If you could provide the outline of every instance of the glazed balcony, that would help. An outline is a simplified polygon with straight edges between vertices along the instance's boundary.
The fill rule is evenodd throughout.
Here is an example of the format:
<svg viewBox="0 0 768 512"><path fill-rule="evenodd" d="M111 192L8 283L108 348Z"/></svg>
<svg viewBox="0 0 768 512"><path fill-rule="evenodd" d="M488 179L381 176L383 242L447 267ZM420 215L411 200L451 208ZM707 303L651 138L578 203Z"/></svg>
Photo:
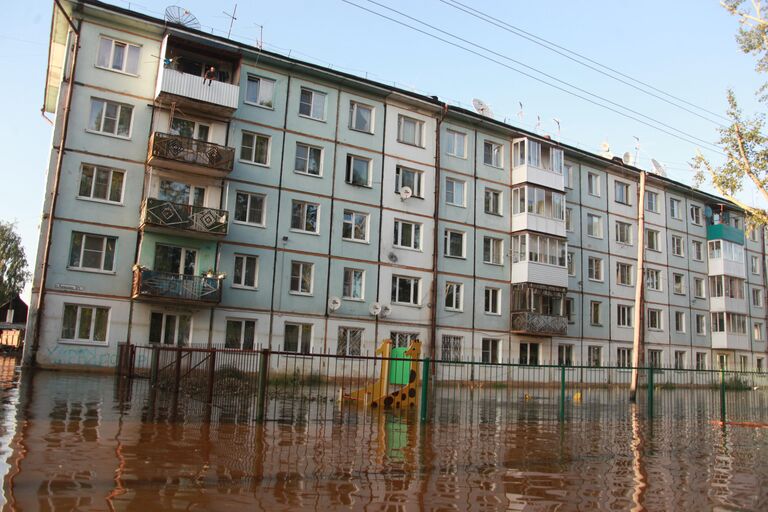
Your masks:
<svg viewBox="0 0 768 512"><path fill-rule="evenodd" d="M529 311L512 311L510 318L510 328L513 333L517 333L531 335L565 335L567 332L567 317L558 315L547 315Z"/></svg>
<svg viewBox="0 0 768 512"><path fill-rule="evenodd" d="M151 136L148 158L148 164L169 169L218 177L223 177L232 171L236 151L232 148L192 138L158 132L156 132Z"/></svg>
<svg viewBox="0 0 768 512"><path fill-rule="evenodd" d="M181 108L185 107L211 114L231 117L238 106L239 96L239 85L216 80L206 80L203 76L187 73L168 67L162 66L156 89L156 99L167 102L174 102Z"/></svg>
<svg viewBox="0 0 768 512"><path fill-rule="evenodd" d="M210 277L178 274L154 271L137 266L134 268L132 294L133 299L164 303L181 304L195 306L208 306L218 304L221 300L221 288L222 280L216 276Z"/></svg>
<svg viewBox="0 0 768 512"><path fill-rule="evenodd" d="M147 198L142 205L141 227L146 230L176 234L182 230L185 235L197 238L214 238L226 236L228 231L228 211L217 209L176 203L155 198Z"/></svg>
<svg viewBox="0 0 768 512"><path fill-rule="evenodd" d="M744 231L726 223L716 223L707 225L707 240L726 240L740 245L744 245L745 241Z"/></svg>

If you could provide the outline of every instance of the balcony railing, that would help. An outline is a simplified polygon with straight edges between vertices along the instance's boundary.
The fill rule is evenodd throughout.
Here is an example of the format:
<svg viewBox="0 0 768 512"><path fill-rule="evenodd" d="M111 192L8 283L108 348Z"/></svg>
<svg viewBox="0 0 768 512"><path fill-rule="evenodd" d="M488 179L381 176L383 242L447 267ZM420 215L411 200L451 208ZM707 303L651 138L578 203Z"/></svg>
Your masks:
<svg viewBox="0 0 768 512"><path fill-rule="evenodd" d="M150 157L160 158L193 165L197 165L226 172L231 172L233 168L235 149L192 138L158 132L152 136Z"/></svg>
<svg viewBox="0 0 768 512"><path fill-rule="evenodd" d="M707 226L707 239L710 240L719 240L718 239L730 241L740 245L744 245L745 241L744 231L725 223L719 223L717 224L711 224Z"/></svg>
<svg viewBox="0 0 768 512"><path fill-rule="evenodd" d="M517 311L511 313L511 331L531 334L554 335L564 335L567 331L567 319L565 316L553 315L546 315L528 311Z"/></svg>
<svg viewBox="0 0 768 512"><path fill-rule="evenodd" d="M215 235L226 235L228 230L228 211L224 210L181 204L155 198L147 198L144 203L142 211L142 224L152 225L167 228L192 231L197 233Z"/></svg>
<svg viewBox="0 0 768 512"><path fill-rule="evenodd" d="M134 298L161 299L176 302L214 304L221 302L221 280L217 277L197 276L160 272L138 267L134 268L133 287L132 293Z"/></svg>
<svg viewBox="0 0 768 512"><path fill-rule="evenodd" d="M207 103L219 108L223 108L232 112L238 107L239 95L239 86L215 80L207 80L200 76L186 73L166 67L161 70L161 76L156 91L156 97L162 93Z"/></svg>

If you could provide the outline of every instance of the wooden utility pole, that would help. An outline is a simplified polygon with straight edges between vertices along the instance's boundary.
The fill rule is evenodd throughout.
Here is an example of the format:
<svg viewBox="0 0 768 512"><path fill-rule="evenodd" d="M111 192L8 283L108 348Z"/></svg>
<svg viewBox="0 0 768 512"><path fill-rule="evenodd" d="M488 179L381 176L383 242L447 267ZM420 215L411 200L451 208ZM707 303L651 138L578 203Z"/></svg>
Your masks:
<svg viewBox="0 0 768 512"><path fill-rule="evenodd" d="M644 275L644 222L646 171L641 171L640 175L640 179L638 203L637 254L637 269L635 287L634 324L634 332L632 358L632 369L630 391L630 402L636 402L638 379L638 369L642 359L644 325L643 304L643 296L645 280Z"/></svg>

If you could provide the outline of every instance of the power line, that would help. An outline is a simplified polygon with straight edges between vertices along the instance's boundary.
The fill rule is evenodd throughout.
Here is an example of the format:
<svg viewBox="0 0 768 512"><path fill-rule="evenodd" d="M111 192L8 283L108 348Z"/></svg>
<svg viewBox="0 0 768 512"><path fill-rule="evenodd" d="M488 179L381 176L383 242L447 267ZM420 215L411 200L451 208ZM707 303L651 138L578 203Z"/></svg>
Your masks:
<svg viewBox="0 0 768 512"><path fill-rule="evenodd" d="M592 93L516 60L431 25L394 9L383 5L371 0L365 0L446 35L509 61L513 62L580 92L599 99L617 107L623 109L669 129L667 130L619 110L547 81L487 55L414 26L376 11L357 4L349 0L340 0L347 4L428 36L442 42L458 48L523 75L536 81L640 123L695 146L699 146L695 141L710 147L704 147L710 151L722 154L717 146L705 140L666 124L658 120L603 97Z"/></svg>
<svg viewBox="0 0 768 512"><path fill-rule="evenodd" d="M517 27L495 17L466 5L456 0L438 0L453 8L464 12L474 17L534 43L592 70L644 93L690 113L702 119L722 127L725 126L721 123L705 116L636 85L630 82L634 82L668 97L726 121L730 121L727 117L712 111L681 98L599 62L577 52ZM623 79L607 73L604 69L628 80Z"/></svg>

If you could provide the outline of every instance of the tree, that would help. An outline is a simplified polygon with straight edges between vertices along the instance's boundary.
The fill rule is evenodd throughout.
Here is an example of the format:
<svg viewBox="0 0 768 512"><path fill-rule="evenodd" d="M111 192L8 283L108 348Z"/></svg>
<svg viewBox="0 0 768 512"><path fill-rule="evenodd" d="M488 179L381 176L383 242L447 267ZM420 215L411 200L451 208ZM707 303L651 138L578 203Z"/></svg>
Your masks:
<svg viewBox="0 0 768 512"><path fill-rule="evenodd" d="M692 161L692 165L696 171L695 184L700 185L708 175L716 190L727 199L744 209L751 224L761 224L768 225L768 209L748 205L734 197L743 189L745 180L749 180L757 189L768 205L768 138L763 133L765 118L762 113L750 117L743 114L732 90L728 90L727 95L729 125L719 129L720 136L718 143L723 149L726 159L723 165L714 165L699 151ZM739 18L740 26L736 39L743 53L757 56L756 72L761 73L768 73L768 20L765 16L761 0L751 0L751 9L744 9L745 0L724 0L720 4L733 15ZM766 82L757 92L761 101L766 101L768 86Z"/></svg>
<svg viewBox="0 0 768 512"><path fill-rule="evenodd" d="M4 303L22 290L30 276L30 274L27 269L28 265L22 245L20 236L15 232L16 224L0 221L0 304Z"/></svg>

